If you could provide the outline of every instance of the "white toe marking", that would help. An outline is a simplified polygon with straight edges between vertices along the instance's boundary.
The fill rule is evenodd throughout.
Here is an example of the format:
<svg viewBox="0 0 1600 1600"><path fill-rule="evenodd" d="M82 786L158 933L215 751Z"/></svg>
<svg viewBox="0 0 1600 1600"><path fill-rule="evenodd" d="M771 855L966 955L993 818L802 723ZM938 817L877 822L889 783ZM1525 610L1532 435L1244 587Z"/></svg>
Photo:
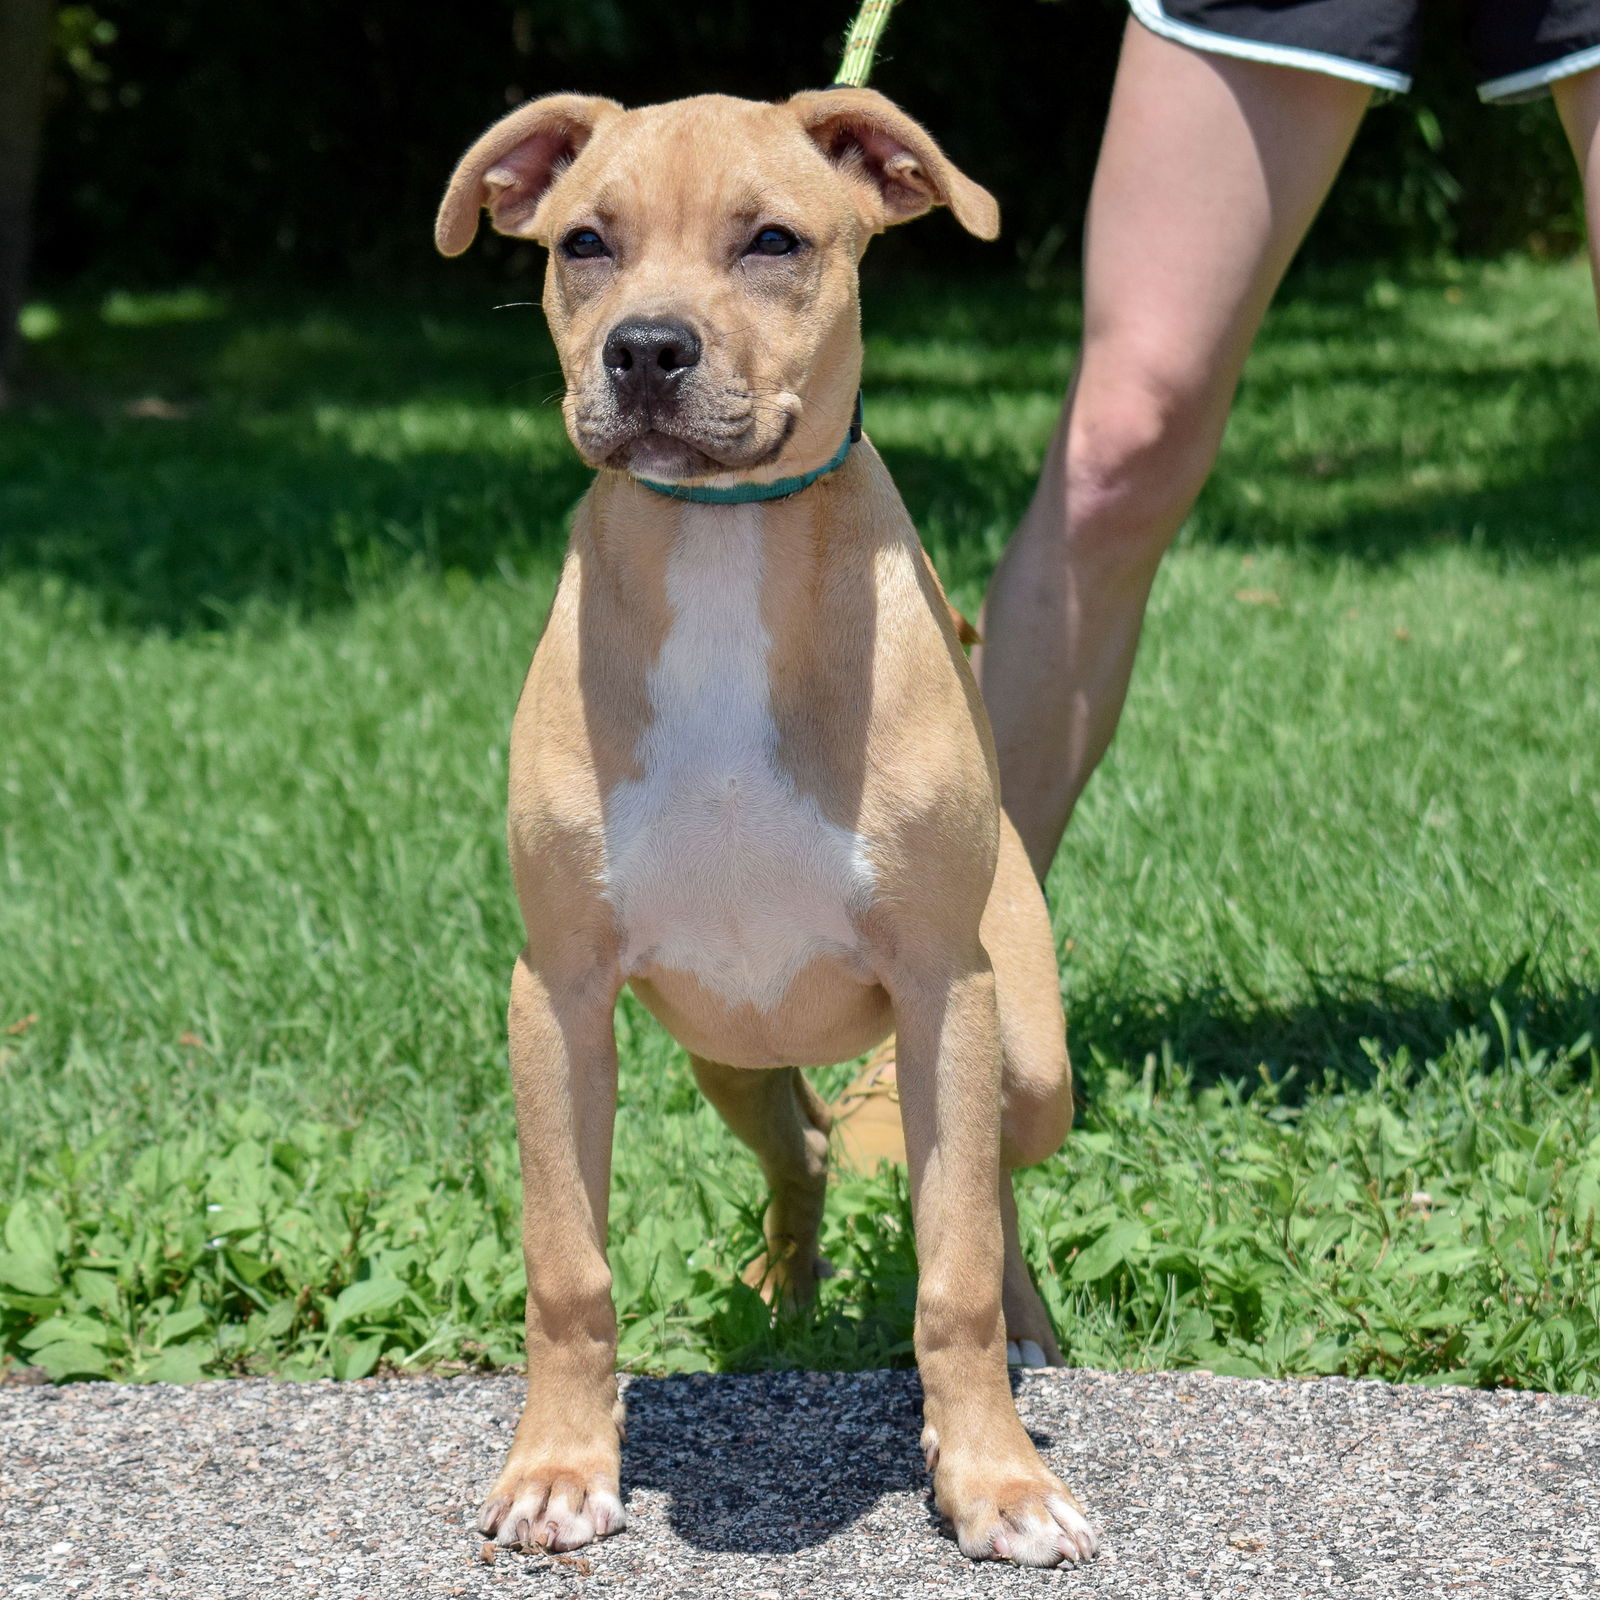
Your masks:
<svg viewBox="0 0 1600 1600"><path fill-rule="evenodd" d="M503 1514L494 1541L503 1546L544 1547L558 1552L578 1548L626 1526L626 1514L617 1496L606 1490L592 1491L585 1496L581 1508L575 1507L564 1493L545 1500L545 1490L533 1489L523 1495Z"/></svg>
<svg viewBox="0 0 1600 1600"><path fill-rule="evenodd" d="M542 1489L519 1496L502 1518L496 1540L501 1545L532 1544L537 1542L546 1493Z"/></svg>
<svg viewBox="0 0 1600 1600"><path fill-rule="evenodd" d="M587 1508L594 1525L596 1536L600 1537L620 1531L625 1528L627 1520L625 1511L618 1497L607 1491L592 1491L588 1498Z"/></svg>
<svg viewBox="0 0 1600 1600"><path fill-rule="evenodd" d="M1097 1552L1099 1547L1098 1535L1080 1511L1061 1497L1052 1497L1047 1503L1047 1507L1059 1527L1075 1541L1084 1559L1092 1558Z"/></svg>
<svg viewBox="0 0 1600 1600"><path fill-rule="evenodd" d="M1060 1531L1051 1517L1035 1515L1011 1526L1008 1536L996 1535L993 1541L998 1554L1003 1538L1006 1545L1006 1554L1018 1565L1042 1567L1056 1565L1062 1558Z"/></svg>
<svg viewBox="0 0 1600 1600"><path fill-rule="evenodd" d="M971 1560L1008 1559L1010 1552L1005 1530L997 1525L975 1539L969 1539L957 1523L955 1530L957 1544L962 1554Z"/></svg>
<svg viewBox="0 0 1600 1600"><path fill-rule="evenodd" d="M1048 1365L1044 1351L1038 1343L1029 1339L1023 1339L1019 1343L1021 1365L1031 1368L1042 1368Z"/></svg>
<svg viewBox="0 0 1600 1600"><path fill-rule="evenodd" d="M540 1521L540 1541L551 1549L561 1551L579 1547L593 1541L594 1529L586 1510L577 1509L563 1493L552 1497Z"/></svg>

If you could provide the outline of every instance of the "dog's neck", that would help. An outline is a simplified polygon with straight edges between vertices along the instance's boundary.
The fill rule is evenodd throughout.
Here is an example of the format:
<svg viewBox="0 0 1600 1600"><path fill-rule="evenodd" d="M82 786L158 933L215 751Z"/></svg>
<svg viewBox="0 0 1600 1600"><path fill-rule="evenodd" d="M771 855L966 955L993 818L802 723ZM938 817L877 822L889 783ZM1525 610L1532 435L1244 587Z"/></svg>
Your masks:
<svg viewBox="0 0 1600 1600"><path fill-rule="evenodd" d="M790 651L811 652L824 634L859 632L870 638L871 582L841 575L871 571L867 548L908 536L899 517L882 515L893 489L869 441L854 446L843 465L802 492L774 501L724 505L681 502L655 494L622 473L602 472L573 525L573 575L579 584L578 632L589 643L594 671L605 677L650 672L673 630L688 626L691 637L708 642L702 667L710 683L728 646L711 644L735 624L731 613L741 609L785 657Z"/></svg>
<svg viewBox="0 0 1600 1600"><path fill-rule="evenodd" d="M627 474L601 472L574 527L574 546L592 576L602 575L639 599L662 594L668 560L688 542L710 542L713 558L718 540L728 540L730 560L734 544L752 545L763 569L778 563L810 568L837 535L838 507L859 493L875 461L870 449L852 445L841 464L803 489L777 498L718 502L692 501L660 494Z"/></svg>

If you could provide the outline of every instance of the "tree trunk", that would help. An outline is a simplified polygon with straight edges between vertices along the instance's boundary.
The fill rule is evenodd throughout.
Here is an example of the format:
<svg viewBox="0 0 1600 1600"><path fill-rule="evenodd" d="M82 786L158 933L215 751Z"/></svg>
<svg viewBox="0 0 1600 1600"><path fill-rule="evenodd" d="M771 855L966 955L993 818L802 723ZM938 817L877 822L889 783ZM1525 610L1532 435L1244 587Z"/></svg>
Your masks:
<svg viewBox="0 0 1600 1600"><path fill-rule="evenodd" d="M19 342L17 319L25 293L31 240L31 206L38 159L54 0L0 0L0 407L6 403Z"/></svg>

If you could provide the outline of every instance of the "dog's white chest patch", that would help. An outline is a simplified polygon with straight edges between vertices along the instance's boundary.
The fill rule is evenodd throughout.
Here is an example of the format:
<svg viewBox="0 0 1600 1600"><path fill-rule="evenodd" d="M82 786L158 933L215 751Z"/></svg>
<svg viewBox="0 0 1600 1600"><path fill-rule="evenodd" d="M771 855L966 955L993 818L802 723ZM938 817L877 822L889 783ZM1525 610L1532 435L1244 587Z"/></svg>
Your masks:
<svg viewBox="0 0 1600 1600"><path fill-rule="evenodd" d="M858 944L851 914L866 908L874 877L861 837L823 817L814 799L801 793L776 760L777 731L770 709L768 669L769 636L760 616L763 555L761 506L714 507L686 505L681 534L668 562L665 587L674 620L647 683L653 717L636 751L643 776L615 786L605 805L606 889L622 929L625 976L652 965L692 974L732 1005L749 1003L766 1012L780 1003L797 973L819 955L847 953Z"/></svg>

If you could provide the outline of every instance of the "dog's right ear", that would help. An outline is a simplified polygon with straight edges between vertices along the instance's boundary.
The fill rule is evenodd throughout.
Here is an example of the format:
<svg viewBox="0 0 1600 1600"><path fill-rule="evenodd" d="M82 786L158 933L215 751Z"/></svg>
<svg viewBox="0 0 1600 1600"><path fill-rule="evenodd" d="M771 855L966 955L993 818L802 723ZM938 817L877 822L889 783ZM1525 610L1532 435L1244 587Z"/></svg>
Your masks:
<svg viewBox="0 0 1600 1600"><path fill-rule="evenodd" d="M436 218L435 241L440 253L453 257L465 252L476 236L480 210L488 208L495 231L521 238L534 237L534 220L540 201L562 169L574 159L602 123L624 109L611 99L574 94L555 94L529 102L490 127L462 157L451 178Z"/></svg>

